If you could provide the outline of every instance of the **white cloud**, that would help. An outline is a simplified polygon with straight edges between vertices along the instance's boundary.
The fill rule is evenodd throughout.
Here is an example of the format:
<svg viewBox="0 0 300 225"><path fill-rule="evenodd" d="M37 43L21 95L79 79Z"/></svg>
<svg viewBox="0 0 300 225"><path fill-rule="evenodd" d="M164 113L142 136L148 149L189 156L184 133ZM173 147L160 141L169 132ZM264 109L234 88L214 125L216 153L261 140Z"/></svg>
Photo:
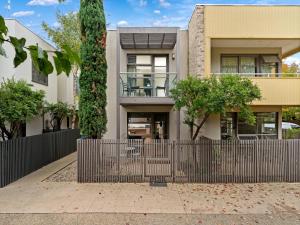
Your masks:
<svg viewBox="0 0 300 225"><path fill-rule="evenodd" d="M137 9L143 7L147 6L147 2L148 4L147 0L127 0L133 7Z"/></svg>
<svg viewBox="0 0 300 225"><path fill-rule="evenodd" d="M61 25L57 22L54 22L53 25L53 27L57 28Z"/></svg>
<svg viewBox="0 0 300 225"><path fill-rule="evenodd" d="M153 12L156 14L160 14L162 12L159 10L154 10Z"/></svg>
<svg viewBox="0 0 300 225"><path fill-rule="evenodd" d="M30 16L34 14L34 11L20 11L13 13L12 16L15 17L19 17Z"/></svg>
<svg viewBox="0 0 300 225"><path fill-rule="evenodd" d="M35 6L38 5L45 6L50 5L54 5L59 3L58 0L32 0L28 2L27 5Z"/></svg>
<svg viewBox="0 0 300 225"><path fill-rule="evenodd" d="M299 64L300 66L300 53L298 57L297 55L295 56L291 56L285 59L284 58L284 63L288 64L289 65L293 63Z"/></svg>
<svg viewBox="0 0 300 225"><path fill-rule="evenodd" d="M152 25L158 27L166 26L167 27L173 26L178 27L184 27L186 23L187 19L187 17L180 16L176 17L169 17L164 15L162 18L152 21Z"/></svg>
<svg viewBox="0 0 300 225"><path fill-rule="evenodd" d="M117 26L120 26L118 27L123 26L128 26L128 22L124 20L120 21L117 23Z"/></svg>
<svg viewBox="0 0 300 225"><path fill-rule="evenodd" d="M147 0L140 0L139 3L140 7L145 7L147 4Z"/></svg>
<svg viewBox="0 0 300 225"><path fill-rule="evenodd" d="M162 7L166 8L170 6L171 6L171 2L170 4L167 0L159 0L159 5Z"/></svg>
<svg viewBox="0 0 300 225"><path fill-rule="evenodd" d="M6 6L5 4L5 9L10 10L11 10L11 0L8 0Z"/></svg>

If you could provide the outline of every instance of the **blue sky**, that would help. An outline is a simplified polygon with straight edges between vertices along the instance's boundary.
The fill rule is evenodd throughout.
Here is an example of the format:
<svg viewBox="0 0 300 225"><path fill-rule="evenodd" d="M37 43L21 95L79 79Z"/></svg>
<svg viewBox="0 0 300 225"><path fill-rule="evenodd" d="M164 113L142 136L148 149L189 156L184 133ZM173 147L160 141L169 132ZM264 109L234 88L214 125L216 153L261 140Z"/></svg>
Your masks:
<svg viewBox="0 0 300 225"><path fill-rule="evenodd" d="M104 0L105 11L107 20L109 24L109 28L113 29L117 26L176 26L186 28L189 19L193 10L195 4L199 3L220 4L296 4L300 5L299 0L208 0L204 1L200 0ZM44 21L53 26L57 26L55 15L57 9L63 13L79 10L80 0L67 0L67 2L63 4L57 4L57 0L0 0L0 14L7 18L15 18L28 27L34 32L47 39L47 37L41 29L41 23ZM300 64L300 53L297 57L290 60L298 60Z"/></svg>

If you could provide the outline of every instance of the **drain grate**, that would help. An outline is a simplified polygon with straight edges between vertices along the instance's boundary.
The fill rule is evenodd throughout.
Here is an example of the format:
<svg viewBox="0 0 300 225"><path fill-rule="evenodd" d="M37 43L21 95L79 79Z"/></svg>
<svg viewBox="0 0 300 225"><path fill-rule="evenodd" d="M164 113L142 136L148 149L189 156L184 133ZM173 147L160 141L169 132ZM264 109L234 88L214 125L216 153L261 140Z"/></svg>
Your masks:
<svg viewBox="0 0 300 225"><path fill-rule="evenodd" d="M165 177L150 177L150 186L155 187L167 187L167 183Z"/></svg>

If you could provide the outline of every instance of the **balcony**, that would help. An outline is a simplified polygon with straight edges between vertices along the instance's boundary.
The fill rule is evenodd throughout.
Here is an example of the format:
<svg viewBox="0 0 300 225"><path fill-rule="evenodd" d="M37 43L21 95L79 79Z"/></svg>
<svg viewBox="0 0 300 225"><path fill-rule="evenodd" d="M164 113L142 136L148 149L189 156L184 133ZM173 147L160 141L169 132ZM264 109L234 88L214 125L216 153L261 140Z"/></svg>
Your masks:
<svg viewBox="0 0 300 225"><path fill-rule="evenodd" d="M169 97L170 95L170 91L174 86L177 79L177 73L142 73L128 72L124 72L120 74L120 103L123 104L168 104L166 105L174 104L173 100Z"/></svg>
<svg viewBox="0 0 300 225"><path fill-rule="evenodd" d="M261 100L253 102L253 105L286 106L300 106L300 74L281 74L275 73L277 74L265 73L252 73L246 74L237 74L249 78L261 89L262 98ZM218 74L212 74L215 75L221 76L224 75L229 75L220 73Z"/></svg>

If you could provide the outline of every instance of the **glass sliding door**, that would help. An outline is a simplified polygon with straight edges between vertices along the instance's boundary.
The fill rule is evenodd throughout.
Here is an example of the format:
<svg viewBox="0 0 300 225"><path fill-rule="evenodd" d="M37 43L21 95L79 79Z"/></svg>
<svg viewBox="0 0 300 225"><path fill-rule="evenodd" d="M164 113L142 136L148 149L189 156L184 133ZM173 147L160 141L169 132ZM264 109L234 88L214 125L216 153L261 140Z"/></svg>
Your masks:
<svg viewBox="0 0 300 225"><path fill-rule="evenodd" d="M127 56L127 76L121 76L121 91L125 89L129 94L126 96L135 96L158 97L166 97L168 92L169 85L168 68L168 56L160 55L131 55L131 54Z"/></svg>
<svg viewBox="0 0 300 225"><path fill-rule="evenodd" d="M239 73L248 74L252 74L257 73L256 64L256 59L255 57L247 56L241 56L239 62Z"/></svg>
<svg viewBox="0 0 300 225"><path fill-rule="evenodd" d="M155 93L157 97L163 97L167 96L168 89L169 83L168 81L169 79L167 72L168 68L167 67L167 56L154 56L154 75L155 77L154 82L155 80L154 89Z"/></svg>
<svg viewBox="0 0 300 225"><path fill-rule="evenodd" d="M238 57L236 56L223 56L221 60L221 73L232 74L238 73L239 72L238 63Z"/></svg>
<svg viewBox="0 0 300 225"><path fill-rule="evenodd" d="M239 116L237 112L229 113L221 117L221 139L236 139L234 138L243 139L278 139L278 112L258 112L254 113L256 120L255 124L250 124Z"/></svg>

